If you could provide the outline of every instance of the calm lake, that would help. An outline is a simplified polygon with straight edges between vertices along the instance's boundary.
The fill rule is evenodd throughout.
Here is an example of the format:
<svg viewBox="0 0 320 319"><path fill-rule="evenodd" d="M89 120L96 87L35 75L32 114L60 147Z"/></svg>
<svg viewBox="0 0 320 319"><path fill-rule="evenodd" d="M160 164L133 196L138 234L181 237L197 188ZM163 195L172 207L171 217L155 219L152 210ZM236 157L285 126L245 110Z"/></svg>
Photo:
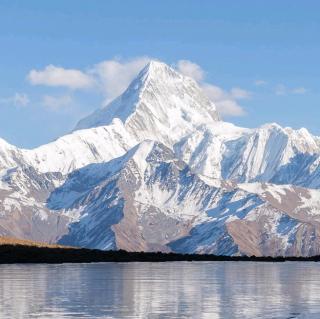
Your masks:
<svg viewBox="0 0 320 319"><path fill-rule="evenodd" d="M320 263L302 262L270 263L236 262L170 262L166 263L114 263L47 265L0 265L0 318L144 318L211 318L320 318Z"/></svg>

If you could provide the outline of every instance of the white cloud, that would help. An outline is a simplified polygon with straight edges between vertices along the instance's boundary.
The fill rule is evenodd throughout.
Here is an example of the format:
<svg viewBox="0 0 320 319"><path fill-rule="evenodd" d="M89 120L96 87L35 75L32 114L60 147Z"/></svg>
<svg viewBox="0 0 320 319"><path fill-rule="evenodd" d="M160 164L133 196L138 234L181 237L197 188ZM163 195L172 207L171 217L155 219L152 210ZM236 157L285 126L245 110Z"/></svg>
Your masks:
<svg viewBox="0 0 320 319"><path fill-rule="evenodd" d="M104 104L105 104L119 95L124 91L137 74L151 59L147 55L130 60L112 59L103 61L84 71L73 69L66 69L50 65L41 70L33 70L29 72L28 78L31 83L35 85L60 86L76 89L98 88L100 92L104 95ZM221 115L230 116L241 116L245 114L243 108L237 101L247 99L251 97L251 93L239 87L232 88L229 92L215 85L205 82L205 71L197 64L187 60L179 60L176 64L178 71L187 76L194 78L204 90L208 96L216 105ZM71 103L70 98L66 96L60 97L56 97L47 95L43 99L43 104L48 107L53 109L57 109Z"/></svg>
<svg viewBox="0 0 320 319"><path fill-rule="evenodd" d="M48 65L42 70L31 70L27 77L31 84L36 85L43 85L55 87L65 87L73 89L82 89L92 87L94 84L94 80L87 74L79 70L73 69L67 69L59 67L52 65Z"/></svg>
<svg viewBox="0 0 320 319"><path fill-rule="evenodd" d="M197 81L202 81L204 78L205 73L204 72L200 66L195 63L192 62L187 60L179 60L177 64L177 67L178 71L187 76L191 77Z"/></svg>
<svg viewBox="0 0 320 319"><path fill-rule="evenodd" d="M54 110L56 110L67 107L68 106L73 102L72 97L68 95L57 96L45 95L42 100L43 105L48 108Z"/></svg>
<svg viewBox="0 0 320 319"><path fill-rule="evenodd" d="M293 89L290 91L294 94L303 94L307 93L307 89L303 87L298 87Z"/></svg>
<svg viewBox="0 0 320 319"><path fill-rule="evenodd" d="M24 93L15 93L12 97L0 98L0 104L13 105L19 107L23 107L27 106L30 102L28 95Z"/></svg>
<svg viewBox="0 0 320 319"><path fill-rule="evenodd" d="M221 88L212 84L204 83L202 86L207 95L211 100L216 101L223 100L227 98L227 95L225 91Z"/></svg>
<svg viewBox="0 0 320 319"><path fill-rule="evenodd" d="M253 83L257 86L263 86L267 84L268 83L264 80L257 80Z"/></svg>
<svg viewBox="0 0 320 319"><path fill-rule="evenodd" d="M242 107L235 101L234 100L226 99L227 100L223 100L215 102L218 112L223 116L242 116L246 114L246 113Z"/></svg>
<svg viewBox="0 0 320 319"><path fill-rule="evenodd" d="M51 65L46 66L43 70L31 70L28 75L27 78L32 85L42 85L56 87L66 87L72 89L79 89L98 88L103 94L108 102L109 101L122 93L137 74L151 59L147 57L139 57L134 59L126 61L122 61L119 59L106 60L97 64L85 71L74 69L67 69Z"/></svg>
<svg viewBox="0 0 320 319"><path fill-rule="evenodd" d="M225 90L220 87L203 81L205 78L205 73L201 67L195 63L187 60L180 60L177 64L177 68L181 73L185 75L193 78L198 81L200 85L203 89L207 95L215 104L219 113L223 116L242 116L246 114L243 108L238 102L238 100L247 99L251 98L251 93L243 89L238 87L232 88L229 92Z"/></svg>
<svg viewBox="0 0 320 319"><path fill-rule="evenodd" d="M130 83L136 76L139 71L151 60L147 57L140 57L127 61L122 61L118 59L111 60L107 60L95 65L89 72L89 73L97 78L97 83L99 83L99 86L106 98L106 102L111 100L121 94L127 87Z"/></svg>
<svg viewBox="0 0 320 319"><path fill-rule="evenodd" d="M238 104L235 97L233 96L232 91L229 93L221 88L214 85L208 84L207 83L202 85L202 87L206 93L207 95L215 104L219 113L223 116L242 116L246 114L242 106ZM242 94L240 99L244 98Z"/></svg>

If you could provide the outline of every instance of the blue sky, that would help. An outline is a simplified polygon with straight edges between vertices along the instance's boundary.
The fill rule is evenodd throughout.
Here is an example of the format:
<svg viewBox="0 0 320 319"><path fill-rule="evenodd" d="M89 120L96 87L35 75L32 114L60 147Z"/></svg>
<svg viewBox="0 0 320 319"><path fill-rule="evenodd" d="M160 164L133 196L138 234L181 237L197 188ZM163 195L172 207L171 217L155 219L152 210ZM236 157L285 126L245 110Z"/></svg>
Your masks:
<svg viewBox="0 0 320 319"><path fill-rule="evenodd" d="M305 127L315 134L320 136L320 69L319 65L320 49L320 2L310 0L302 1L245 1L138 1L98 1L94 0L42 1L30 0L26 1L0 0L0 136L9 142L22 147L32 147L48 142L72 129L79 119L112 98L133 75L138 67L149 57L162 60L194 75L209 92L223 110L224 105L231 108L225 115L225 119L242 126L255 127L267 122L277 122L284 126ZM52 72L72 81L68 84L52 78ZM73 81L76 75L83 76L82 81ZM116 78L119 71L123 78Z"/></svg>

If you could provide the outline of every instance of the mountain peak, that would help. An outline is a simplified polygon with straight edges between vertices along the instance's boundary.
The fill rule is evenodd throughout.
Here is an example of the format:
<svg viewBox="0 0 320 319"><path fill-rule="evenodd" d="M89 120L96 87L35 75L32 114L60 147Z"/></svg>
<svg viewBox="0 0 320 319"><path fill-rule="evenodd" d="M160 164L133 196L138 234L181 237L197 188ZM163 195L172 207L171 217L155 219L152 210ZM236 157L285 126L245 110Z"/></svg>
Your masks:
<svg viewBox="0 0 320 319"><path fill-rule="evenodd" d="M170 68L167 64L158 60L152 60L148 62L144 68L146 70L153 72L153 71L162 70L169 68Z"/></svg>
<svg viewBox="0 0 320 319"><path fill-rule="evenodd" d="M171 77L176 78L180 78L183 76L180 74L174 69L165 63L157 60L152 60L148 62L148 63L141 71L138 76L139 77L144 76L149 78L153 78L155 77L159 80L163 80L166 78Z"/></svg>
<svg viewBox="0 0 320 319"><path fill-rule="evenodd" d="M152 60L146 65L128 87L125 92L105 107L96 111L78 123L75 130L110 125L114 118L119 118L123 123L127 130L139 141L146 139L157 140L167 145L171 145L182 137L204 124L220 120L215 105L211 102L196 82L192 79L181 74L171 67L160 61Z"/></svg>

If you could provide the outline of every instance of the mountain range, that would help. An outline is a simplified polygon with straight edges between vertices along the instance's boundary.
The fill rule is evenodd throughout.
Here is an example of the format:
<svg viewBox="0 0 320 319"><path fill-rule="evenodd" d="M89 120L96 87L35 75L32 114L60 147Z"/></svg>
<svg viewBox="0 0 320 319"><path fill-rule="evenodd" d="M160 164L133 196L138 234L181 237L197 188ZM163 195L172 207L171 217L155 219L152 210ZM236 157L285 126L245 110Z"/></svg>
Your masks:
<svg viewBox="0 0 320 319"><path fill-rule="evenodd" d="M296 130L273 123L253 129L238 127L221 119L214 105L194 80L179 73L173 68L159 61L150 61L124 92L111 103L78 122L73 131L48 144L29 150L18 148L0 139L0 236L106 250L151 251L228 255L285 256L311 256L320 254L320 137L314 136L305 129Z"/></svg>

